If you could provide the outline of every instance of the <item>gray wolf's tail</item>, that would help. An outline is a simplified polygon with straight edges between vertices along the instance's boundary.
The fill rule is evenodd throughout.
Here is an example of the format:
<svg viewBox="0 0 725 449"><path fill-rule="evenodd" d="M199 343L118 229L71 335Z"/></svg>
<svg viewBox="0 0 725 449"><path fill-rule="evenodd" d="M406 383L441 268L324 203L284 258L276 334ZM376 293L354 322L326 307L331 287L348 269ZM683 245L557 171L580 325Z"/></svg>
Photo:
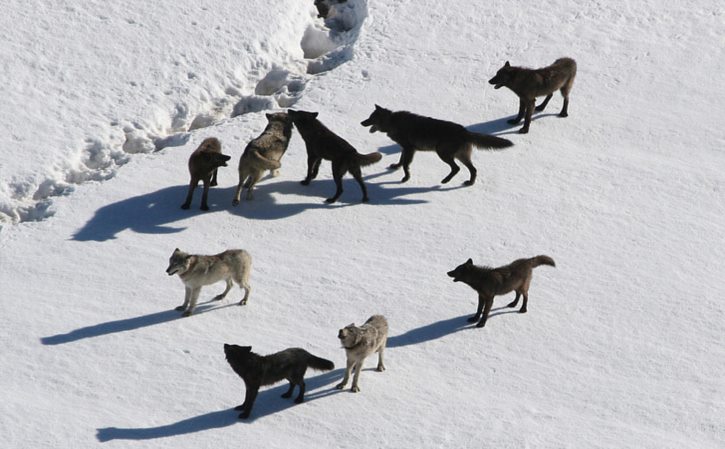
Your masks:
<svg viewBox="0 0 725 449"><path fill-rule="evenodd" d="M271 170L275 170L281 168L281 163L265 157L257 150L253 150L251 155L259 165L261 165L264 169Z"/></svg>
<svg viewBox="0 0 725 449"><path fill-rule="evenodd" d="M358 154L357 158L361 166L367 166L376 163L382 159L382 154L378 152L374 152L367 154Z"/></svg>
<svg viewBox="0 0 725 449"><path fill-rule="evenodd" d="M511 146L514 144L512 142L506 139L494 136L479 133L469 132L469 141L478 147L486 149L497 149L506 148Z"/></svg>
<svg viewBox="0 0 725 449"><path fill-rule="evenodd" d="M323 371L329 371L334 369L334 364L333 362L310 354L308 361L308 366L316 370Z"/></svg>
<svg viewBox="0 0 725 449"><path fill-rule="evenodd" d="M554 261L551 257L544 255L540 255L530 259L533 263L532 262L532 267L536 267L540 265L548 265L554 267L556 266Z"/></svg>

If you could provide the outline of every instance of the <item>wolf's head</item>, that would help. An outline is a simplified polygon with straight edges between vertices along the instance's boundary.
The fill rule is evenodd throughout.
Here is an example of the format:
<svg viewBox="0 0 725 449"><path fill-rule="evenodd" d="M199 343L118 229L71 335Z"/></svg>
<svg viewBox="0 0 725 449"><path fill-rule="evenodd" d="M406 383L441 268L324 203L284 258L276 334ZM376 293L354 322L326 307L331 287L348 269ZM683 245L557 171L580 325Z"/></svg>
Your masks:
<svg viewBox="0 0 725 449"><path fill-rule="evenodd" d="M447 275L452 278L454 282L467 282L468 279L473 270L474 266L471 257L466 262L456 267L454 270L447 272Z"/></svg>
<svg viewBox="0 0 725 449"><path fill-rule="evenodd" d="M221 143L217 138L211 137L205 139L194 152L190 160L190 163L199 168L210 171L222 166L227 166L227 161L231 160L231 156L225 155L221 153Z"/></svg>
<svg viewBox="0 0 725 449"><path fill-rule="evenodd" d="M181 274L185 273L189 269L191 262L191 255L188 254L176 248L172 254L169 260L169 265L166 271L169 276L176 274Z"/></svg>
<svg viewBox="0 0 725 449"><path fill-rule="evenodd" d="M317 112L300 111L289 109L287 113L292 121L295 125L308 123L315 120L319 113Z"/></svg>
<svg viewBox="0 0 725 449"><path fill-rule="evenodd" d="M498 89L509 84L513 77L515 73L515 68L511 66L507 60L503 67L499 69L494 77L489 80L489 84L493 84L495 89Z"/></svg>
<svg viewBox="0 0 725 449"><path fill-rule="evenodd" d="M226 359L235 372L241 376L247 371L247 367L252 357L251 346L242 346L231 344L224 343L224 350Z"/></svg>
<svg viewBox="0 0 725 449"><path fill-rule="evenodd" d="M370 133L373 133L377 131L387 132L388 128L388 125L392 111L382 107L376 104L375 109L367 119L361 122L361 124L364 128L370 126Z"/></svg>
<svg viewBox="0 0 725 449"><path fill-rule="evenodd" d="M351 348L358 344L361 338L359 330L353 323L339 330L338 334L338 338L344 348Z"/></svg>

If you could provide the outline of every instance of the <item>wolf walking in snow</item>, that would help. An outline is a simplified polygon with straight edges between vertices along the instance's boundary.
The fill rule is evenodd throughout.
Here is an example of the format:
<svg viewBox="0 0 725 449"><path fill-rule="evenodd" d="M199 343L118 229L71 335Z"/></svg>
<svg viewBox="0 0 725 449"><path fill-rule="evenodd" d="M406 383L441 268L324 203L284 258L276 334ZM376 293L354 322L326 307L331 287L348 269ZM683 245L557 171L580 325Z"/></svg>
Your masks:
<svg viewBox="0 0 725 449"><path fill-rule="evenodd" d="M353 368L355 370L351 390L353 392L360 392L358 382L364 361L370 354L378 352L378 362L376 370L380 372L384 371L383 354L386 346L388 331L388 323L384 316L380 315L373 315L362 326L358 327L353 323L339 330L338 337L345 350L347 358L346 370L343 379L335 388L342 389L346 386Z"/></svg>
<svg viewBox="0 0 725 449"><path fill-rule="evenodd" d="M217 185L217 173L218 167L227 166L227 162L231 157L221 153L221 143L217 138L211 137L204 140L199 146L191 155L188 162L188 167L190 175L190 182L186 199L180 208L185 209L189 209L192 199L194 190L198 185L199 181L203 181L203 191L201 205L202 210L210 210L207 203L209 187Z"/></svg>
<svg viewBox="0 0 725 449"><path fill-rule="evenodd" d="M495 268L474 265L471 258L446 274L456 282L463 282L478 292L478 304L476 314L468 319L469 323L478 321L477 327L485 326L495 296L515 291L516 295L515 300L507 305L507 307L516 307L521 296L523 296L523 303L519 313L527 313L528 292L532 277L533 268L543 265L555 266L554 260L548 256L542 255L527 259L518 259L507 265Z"/></svg>
<svg viewBox="0 0 725 449"><path fill-rule="evenodd" d="M185 298L183 304L175 309L184 312L182 316L190 316L195 308L202 286L209 285L223 280L227 283L225 290L212 299L216 301L222 300L231 289L234 282L246 291L239 305L246 305L251 290L249 283L252 262L250 254L246 250L236 249L228 250L216 255L194 255L183 252L177 248L172 254L169 260L169 265L166 271L169 276L178 274L185 287Z"/></svg>
<svg viewBox="0 0 725 449"><path fill-rule="evenodd" d="M245 398L243 403L235 408L242 412L238 418L244 419L249 417L260 387L278 382L285 379L289 381L289 390L282 395L283 399L291 397L295 386L299 386L299 391L294 403L302 403L304 399L305 387L304 376L308 367L321 371L328 371L334 369L333 362L313 355L302 348L289 348L271 355L261 356L251 351L251 346L243 346L224 344L224 352L228 362L237 375L241 377L245 384Z"/></svg>
<svg viewBox="0 0 725 449"><path fill-rule="evenodd" d="M506 87L513 91L519 98L519 110L517 116L509 121L510 124L518 124L524 118L524 126L520 129L519 133L528 133L533 111L543 111L556 90L560 91L564 99L563 106L559 114L560 117L568 117L569 95L576 75L577 67L575 60L568 58L559 58L552 65L538 69L532 69L511 66L508 60L504 65L489 82L496 89ZM547 95L540 105L535 107L535 97Z"/></svg>
<svg viewBox="0 0 725 449"><path fill-rule="evenodd" d="M235 206L239 204L242 190L245 186L247 190L246 200L251 200L253 196L253 189L262 176L265 170L269 170L272 176L278 176L281 165L280 160L287 150L292 130L292 121L288 114L283 112L265 114L269 123L260 135L248 143L239 161L239 181L232 204Z"/></svg>
<svg viewBox="0 0 725 449"><path fill-rule="evenodd" d="M465 185L473 185L476 179L477 171L471 160L472 150L474 146L487 149L494 149L505 148L513 145L511 141L494 136L471 132L460 124L418 115L407 111L394 111L375 105L375 109L367 119L361 122L362 127L370 127L370 133L378 131L384 132L393 140L401 146L402 150L399 162L388 166L392 169L403 167L404 175L401 182L409 181L410 175L409 168L416 150L425 151L435 151L442 161L450 166L451 172L440 182L446 184L461 170L455 161L458 160L465 165L470 172L470 176Z"/></svg>

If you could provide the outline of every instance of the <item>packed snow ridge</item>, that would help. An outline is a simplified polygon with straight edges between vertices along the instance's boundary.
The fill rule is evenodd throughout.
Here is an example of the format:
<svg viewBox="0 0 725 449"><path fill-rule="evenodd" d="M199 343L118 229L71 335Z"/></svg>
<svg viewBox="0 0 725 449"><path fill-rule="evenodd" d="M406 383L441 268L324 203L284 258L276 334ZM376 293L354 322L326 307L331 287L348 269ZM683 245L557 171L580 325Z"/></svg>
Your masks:
<svg viewBox="0 0 725 449"><path fill-rule="evenodd" d="M52 197L72 193L73 186L90 181L103 181L115 176L119 167L127 163L133 154L146 154L187 143L192 132L244 114L291 107L302 97L307 83L320 73L329 71L351 59L354 47L367 14L367 0L322 0L314 2L290 2L267 7L280 9L283 14L269 29L269 34L247 37L244 28L236 35L222 25L217 25L213 30L228 34L225 42L192 41L188 45L197 44L203 51L177 55L152 54L144 55L146 65L142 73L135 71L137 64L117 64L112 67L116 79L128 79L122 85L80 86L64 93L75 98L105 97L75 115L64 110L64 103L28 105L58 118L58 128L74 130L73 136L83 143L80 150L74 150L66 135L47 136L40 148L29 143L27 151L41 163L27 161L25 166L0 168L0 224L42 220L52 215ZM125 19L121 25L136 27L130 32L144 35L148 42L162 41L169 28L155 28L153 10L147 15ZM157 51L149 48L133 49L114 42L106 42L119 47L132 60L134 52ZM57 146L68 147L65 158L49 163L48 159L57 159ZM87 11L72 11L74 17L94 14L90 4ZM111 21L107 15L98 15L93 18L103 23ZM202 19L194 17L192 26L203 26ZM117 118L123 113L134 114L137 110L139 115ZM34 99L22 98L17 102L32 103ZM122 34L114 40L129 41ZM28 123L29 135L36 133ZM327 14L323 19L318 11ZM14 140L25 140L13 135Z"/></svg>

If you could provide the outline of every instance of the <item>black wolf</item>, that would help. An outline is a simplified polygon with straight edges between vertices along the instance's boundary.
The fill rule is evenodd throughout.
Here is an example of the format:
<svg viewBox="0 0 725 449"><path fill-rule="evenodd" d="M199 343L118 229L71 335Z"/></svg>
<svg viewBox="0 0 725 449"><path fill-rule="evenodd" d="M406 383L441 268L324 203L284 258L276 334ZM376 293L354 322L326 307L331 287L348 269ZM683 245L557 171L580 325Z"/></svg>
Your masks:
<svg viewBox="0 0 725 449"><path fill-rule="evenodd" d="M516 295L515 300L507 305L507 307L515 307L518 303L519 297L523 295L523 303L519 313L527 313L528 291L532 277L533 268L543 264L551 266L555 266L554 260L548 256L541 255L528 259L519 259L507 265L496 268L474 265L471 258L446 274L456 282L463 282L478 292L478 304L476 314L468 319L469 323L478 321L477 327L484 327L495 296L515 291Z"/></svg>
<svg viewBox="0 0 725 449"><path fill-rule="evenodd" d="M217 185L217 168L223 166L227 166L227 162L231 157L221 153L221 143L217 138L211 137L204 140L199 146L191 155L188 162L188 167L190 175L190 183L186 199L180 208L185 209L189 209L192 199L194 191L200 181L203 181L203 191L201 205L202 210L210 210L207 203L209 187Z"/></svg>
<svg viewBox="0 0 725 449"><path fill-rule="evenodd" d="M317 176L322 159L331 160L333 176L337 189L333 197L326 199L326 203L333 203L339 198L343 191L342 184L342 179L345 173L349 171L360 186L363 194L362 202L369 201L367 190L362 178L361 167L373 164L381 160L382 156L378 151L364 155L357 152L355 148L345 140L330 130L317 119L318 113L314 112L288 110L288 114L305 142L308 158L308 167L307 176L301 183L306 186Z"/></svg>
<svg viewBox="0 0 725 449"><path fill-rule="evenodd" d="M552 97L554 91L559 90L564 98L563 106L559 116L564 117L568 116L569 95L576 75L577 67L575 60L568 58L559 58L552 65L538 69L532 69L511 66L508 61L504 65L489 82L496 90L504 86L512 90L519 98L519 109L517 117L508 122L512 124L519 124L522 118L525 118L524 126L520 129L519 133L528 133L533 111L543 111ZM539 106L535 107L535 98L546 95L545 99Z"/></svg>
<svg viewBox="0 0 725 449"><path fill-rule="evenodd" d="M228 362L232 368L244 381L246 390L244 403L235 409L243 412L239 415L240 419L249 418L260 386L269 385L285 379L290 382L288 391L281 396L286 399L292 396L295 385L299 385L299 392L294 403L302 403L304 399L305 387L304 376L308 367L322 371L328 371L334 369L334 365L331 361L317 357L300 348L289 348L271 355L261 356L251 351L251 346L243 346L224 344L224 351Z"/></svg>
<svg viewBox="0 0 725 449"><path fill-rule="evenodd" d="M435 151L441 159L450 166L451 171L440 183L447 183L461 170L454 160L460 160L468 169L471 175L465 185L473 185L476 179L477 171L471 160L472 146L488 149L496 149L509 147L513 145L509 140L493 136L471 132L459 124L451 122L418 115L405 111L391 111L375 104L375 109L369 117L360 124L365 127L370 126L370 132L381 131L401 146L402 152L398 163L390 165L389 168L396 169L403 167L405 173L402 182L408 181L410 177L409 166L416 150L427 151Z"/></svg>

